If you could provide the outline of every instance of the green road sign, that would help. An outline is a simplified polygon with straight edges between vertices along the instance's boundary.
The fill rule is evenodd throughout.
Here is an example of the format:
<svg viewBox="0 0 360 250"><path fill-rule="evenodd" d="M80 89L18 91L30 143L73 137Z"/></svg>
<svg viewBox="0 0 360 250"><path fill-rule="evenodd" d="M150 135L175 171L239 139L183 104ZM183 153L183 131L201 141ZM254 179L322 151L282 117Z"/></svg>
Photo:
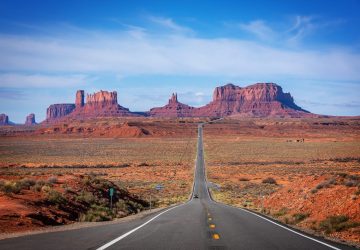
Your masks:
<svg viewBox="0 0 360 250"><path fill-rule="evenodd" d="M112 195L113 197L114 192L114 188L110 188L109 192L111 197Z"/></svg>

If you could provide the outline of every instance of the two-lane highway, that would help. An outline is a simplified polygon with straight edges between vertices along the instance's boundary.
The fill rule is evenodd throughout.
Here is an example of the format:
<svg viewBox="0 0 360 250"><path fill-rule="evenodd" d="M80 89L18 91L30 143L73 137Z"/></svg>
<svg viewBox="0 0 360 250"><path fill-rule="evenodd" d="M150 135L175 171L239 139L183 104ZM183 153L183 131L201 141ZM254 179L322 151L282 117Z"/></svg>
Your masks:
<svg viewBox="0 0 360 250"><path fill-rule="evenodd" d="M209 194L206 180L203 143L203 124L199 124L198 129L198 139L196 164L192 199L186 203L160 212L146 218L116 224L52 233L47 233L4 240L0 241L0 249L132 249L236 249L353 249L347 246L330 242L300 233L251 212L221 204L213 201Z"/></svg>

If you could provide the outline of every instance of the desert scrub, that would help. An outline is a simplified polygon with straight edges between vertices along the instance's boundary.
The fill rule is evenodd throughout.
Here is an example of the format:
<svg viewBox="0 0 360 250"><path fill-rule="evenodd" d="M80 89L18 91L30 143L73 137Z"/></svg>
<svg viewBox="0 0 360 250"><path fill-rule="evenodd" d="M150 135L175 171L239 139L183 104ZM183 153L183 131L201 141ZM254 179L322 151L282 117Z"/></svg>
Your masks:
<svg viewBox="0 0 360 250"><path fill-rule="evenodd" d="M319 223L319 229L325 231L326 235L327 234L334 232L337 232L354 227L356 227L360 225L360 223L358 222L353 222L349 221L349 217L348 217L344 215L340 215L336 216L331 216L327 218Z"/></svg>
<svg viewBox="0 0 360 250"><path fill-rule="evenodd" d="M262 183L272 184L277 185L277 183L275 179L271 177L269 177L267 178L262 180Z"/></svg>
<svg viewBox="0 0 360 250"><path fill-rule="evenodd" d="M46 183L46 182L42 180L37 180L39 181L36 181L35 185L31 187L32 190L38 192L42 191L43 186L45 186L45 185L49 187L52 185L48 183Z"/></svg>
<svg viewBox="0 0 360 250"><path fill-rule="evenodd" d="M18 194L24 189L30 189L30 187L34 186L36 182L34 180L26 178L23 179L18 181L0 181L0 191L1 191L8 195L13 194Z"/></svg>
<svg viewBox="0 0 360 250"><path fill-rule="evenodd" d="M110 208L104 206L98 205L93 204L89 210L84 214L83 213L80 217L80 221L94 222L107 221L112 220L114 216L113 210L112 212L110 209Z"/></svg>
<svg viewBox="0 0 360 250"><path fill-rule="evenodd" d="M286 215L288 212L288 208L284 207L282 208L278 211L273 214L274 217L280 217Z"/></svg>
<svg viewBox="0 0 360 250"><path fill-rule="evenodd" d="M77 196L76 196L75 200L83 203L91 204L95 203L97 199L96 198L91 192L83 191Z"/></svg>
<svg viewBox="0 0 360 250"><path fill-rule="evenodd" d="M296 213L292 215L293 219L293 223L296 224L304 220L309 217L309 213Z"/></svg>
<svg viewBox="0 0 360 250"><path fill-rule="evenodd" d="M334 178L332 178L330 179L318 184L316 187L316 189L328 188L332 185L335 185L336 183L336 179Z"/></svg>
<svg viewBox="0 0 360 250"><path fill-rule="evenodd" d="M57 177L53 176L52 176L48 178L48 183L53 184L59 183L58 182L58 181Z"/></svg>
<svg viewBox="0 0 360 250"><path fill-rule="evenodd" d="M50 189L47 193L47 200L52 203L58 205L63 205L67 203L67 201L60 192L56 191L57 190Z"/></svg>

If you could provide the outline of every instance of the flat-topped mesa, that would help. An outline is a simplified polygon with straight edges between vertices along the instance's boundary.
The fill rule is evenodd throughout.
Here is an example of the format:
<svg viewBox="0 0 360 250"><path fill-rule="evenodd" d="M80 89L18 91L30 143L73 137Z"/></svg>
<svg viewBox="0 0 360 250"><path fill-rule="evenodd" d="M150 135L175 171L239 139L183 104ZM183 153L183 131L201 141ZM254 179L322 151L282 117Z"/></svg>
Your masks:
<svg viewBox="0 0 360 250"><path fill-rule="evenodd" d="M194 111L194 116L212 116L221 117L231 115L239 114L259 117L276 116L299 117L310 113L302 109L294 103L294 100L290 93L284 93L281 87L274 83L257 83L252 85L242 88L233 84L228 84L215 88L213 95L213 101L207 105L199 108Z"/></svg>
<svg viewBox="0 0 360 250"><path fill-rule="evenodd" d="M101 107L110 106L116 106L118 105L117 100L117 92L115 91L111 92L105 91L100 90L102 91L92 94L87 94L86 103L87 106L97 106Z"/></svg>
<svg viewBox="0 0 360 250"><path fill-rule="evenodd" d="M51 104L47 109L46 121L50 121L61 118L68 115L72 112L73 112L75 108L75 104Z"/></svg>
<svg viewBox="0 0 360 250"><path fill-rule="evenodd" d="M78 103L74 112L70 116L73 118L79 118L102 117L104 116L109 117L113 116L114 117L139 116L139 115L131 112L126 108L118 104L117 99L117 92L115 91L111 92L102 90L98 92L91 94L87 94L86 99L86 103L83 103L84 92L79 90L76 95L76 103Z"/></svg>
<svg viewBox="0 0 360 250"><path fill-rule="evenodd" d="M194 107L189 106L178 101L176 92L175 94L174 92L168 102L168 104L162 107L158 107L150 109L150 113L149 111L150 116L157 117L169 117L173 118L180 117L190 117L192 116L192 112L194 109Z"/></svg>
<svg viewBox="0 0 360 250"><path fill-rule="evenodd" d="M6 114L2 113L4 114L0 114L0 125L7 125L11 124L9 122L9 118Z"/></svg>
<svg viewBox="0 0 360 250"><path fill-rule="evenodd" d="M25 125L35 125L36 123L35 118L35 114L32 113L30 114L26 117Z"/></svg>
<svg viewBox="0 0 360 250"><path fill-rule="evenodd" d="M223 86L217 87L216 87L213 94L213 101L236 101L238 93L242 88L234 85L230 83Z"/></svg>

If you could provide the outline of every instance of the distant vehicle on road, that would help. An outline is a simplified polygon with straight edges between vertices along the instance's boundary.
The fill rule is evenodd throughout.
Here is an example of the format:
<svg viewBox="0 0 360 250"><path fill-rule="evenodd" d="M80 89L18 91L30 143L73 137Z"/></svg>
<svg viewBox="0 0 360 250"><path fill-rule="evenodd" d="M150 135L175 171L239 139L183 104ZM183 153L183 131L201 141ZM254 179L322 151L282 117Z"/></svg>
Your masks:
<svg viewBox="0 0 360 250"><path fill-rule="evenodd" d="M199 198L198 194L194 194L194 198Z"/></svg>

